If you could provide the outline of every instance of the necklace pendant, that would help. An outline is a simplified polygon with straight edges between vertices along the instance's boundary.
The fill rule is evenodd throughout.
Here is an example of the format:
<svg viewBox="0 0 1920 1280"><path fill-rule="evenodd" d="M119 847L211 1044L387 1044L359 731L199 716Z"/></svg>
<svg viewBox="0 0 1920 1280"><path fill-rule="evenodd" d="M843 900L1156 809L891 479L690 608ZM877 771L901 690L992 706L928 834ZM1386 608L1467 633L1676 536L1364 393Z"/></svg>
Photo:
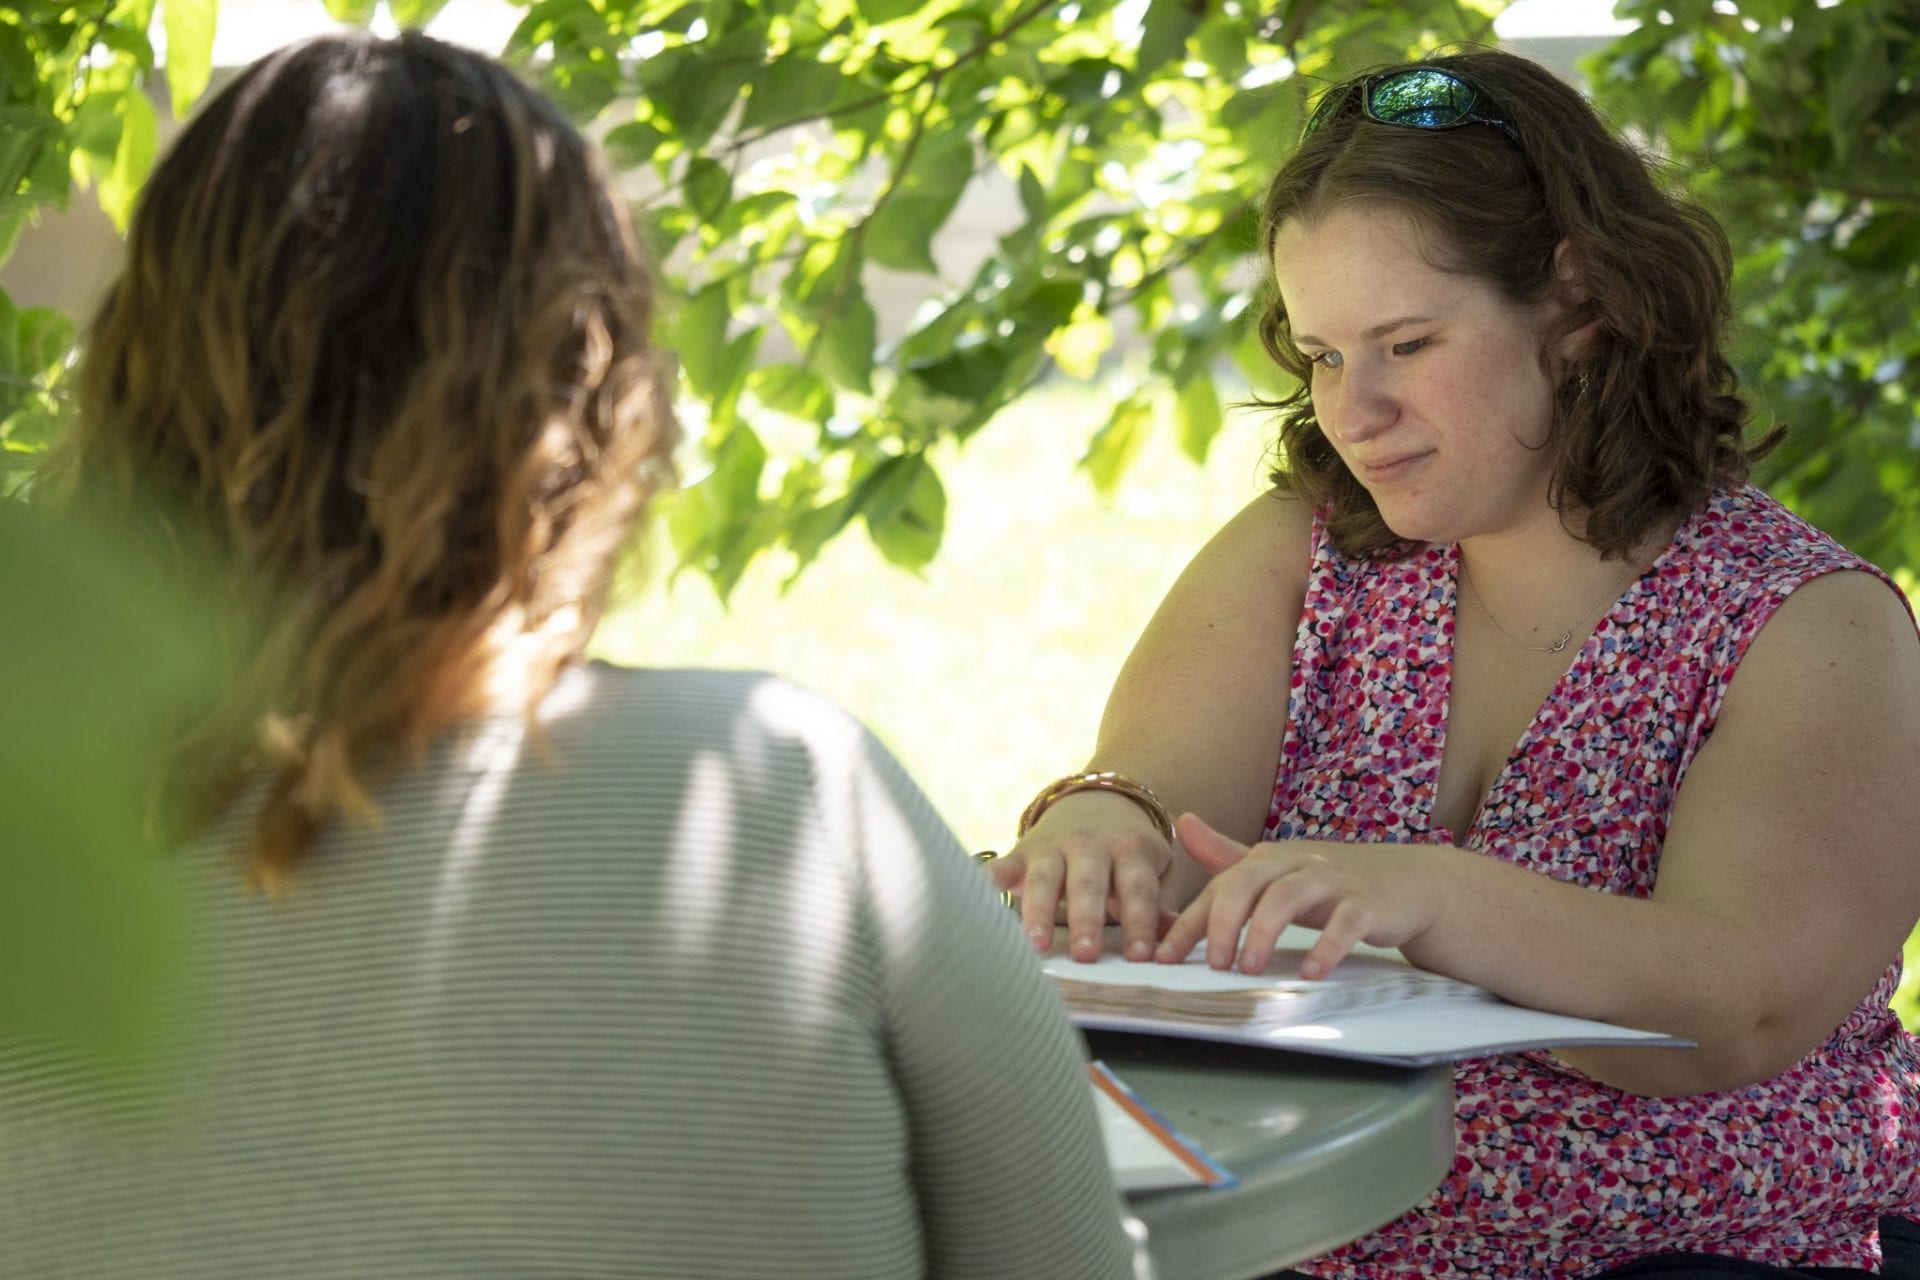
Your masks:
<svg viewBox="0 0 1920 1280"><path fill-rule="evenodd" d="M1546 651L1552 653L1558 653L1564 650L1570 642L1571 632L1564 632L1559 639L1547 647Z"/></svg>

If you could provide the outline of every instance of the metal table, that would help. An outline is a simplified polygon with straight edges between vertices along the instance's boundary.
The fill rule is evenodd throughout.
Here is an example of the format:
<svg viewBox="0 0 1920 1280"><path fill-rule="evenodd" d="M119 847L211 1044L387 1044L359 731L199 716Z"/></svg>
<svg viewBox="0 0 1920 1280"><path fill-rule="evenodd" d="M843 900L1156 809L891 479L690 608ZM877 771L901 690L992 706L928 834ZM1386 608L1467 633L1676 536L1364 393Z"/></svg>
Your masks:
<svg viewBox="0 0 1920 1280"><path fill-rule="evenodd" d="M1159 1280L1251 1280L1317 1255L1393 1220L1439 1184L1454 1155L1453 1086L1450 1066L1403 1069L1249 1047L1131 1034L1085 1031L1090 1055L1103 1060L1168 1121L1186 1133L1240 1179L1234 1190L1184 1189L1130 1195L1129 1209L1144 1227Z"/></svg>

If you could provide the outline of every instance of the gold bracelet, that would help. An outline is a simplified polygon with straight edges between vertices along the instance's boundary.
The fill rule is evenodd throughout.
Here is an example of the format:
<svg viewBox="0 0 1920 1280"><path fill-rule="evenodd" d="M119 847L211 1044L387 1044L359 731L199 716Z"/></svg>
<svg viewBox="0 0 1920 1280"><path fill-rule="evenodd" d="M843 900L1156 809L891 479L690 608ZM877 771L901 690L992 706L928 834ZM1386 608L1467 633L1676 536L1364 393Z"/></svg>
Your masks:
<svg viewBox="0 0 1920 1280"><path fill-rule="evenodd" d="M1174 823L1166 808L1147 787L1112 771L1072 773L1045 786L1022 813L1017 832L1023 837L1051 805L1068 794L1087 790L1104 790L1123 796L1133 802L1148 814L1169 844L1175 843Z"/></svg>

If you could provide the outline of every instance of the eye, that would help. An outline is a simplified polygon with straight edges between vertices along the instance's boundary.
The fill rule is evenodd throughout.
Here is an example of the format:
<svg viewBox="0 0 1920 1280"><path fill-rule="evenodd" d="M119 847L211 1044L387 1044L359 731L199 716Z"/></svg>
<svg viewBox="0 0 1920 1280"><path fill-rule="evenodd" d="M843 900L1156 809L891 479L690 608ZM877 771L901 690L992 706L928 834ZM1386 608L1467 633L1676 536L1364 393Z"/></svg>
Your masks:
<svg viewBox="0 0 1920 1280"><path fill-rule="evenodd" d="M1341 353L1335 350L1329 350L1314 354L1308 357L1309 364L1321 369L1336 369L1342 366L1344 362Z"/></svg>
<svg viewBox="0 0 1920 1280"><path fill-rule="evenodd" d="M1422 338L1394 344L1391 349L1395 356L1409 356L1416 353L1427 345L1430 340L1426 338Z"/></svg>

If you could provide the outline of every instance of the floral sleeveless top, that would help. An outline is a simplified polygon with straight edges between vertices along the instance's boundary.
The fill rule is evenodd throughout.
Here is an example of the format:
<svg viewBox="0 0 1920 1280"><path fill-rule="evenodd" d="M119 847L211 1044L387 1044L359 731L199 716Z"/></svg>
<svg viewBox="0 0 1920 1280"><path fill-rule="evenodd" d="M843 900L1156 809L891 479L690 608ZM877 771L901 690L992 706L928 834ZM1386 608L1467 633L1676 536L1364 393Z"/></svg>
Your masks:
<svg viewBox="0 0 1920 1280"><path fill-rule="evenodd" d="M1793 1068L1749 1088L1677 1098L1644 1098L1603 1086L1544 1052L1469 1059L1456 1064L1457 1151L1450 1174L1426 1200L1378 1231L1299 1268L1316 1277L1581 1277L1650 1253L1697 1250L1775 1264L1871 1269L1879 1264L1877 1216L1920 1212L1920 1042L1903 1031L1888 1006L1901 970L1897 956L1877 985L1827 1040ZM1755 489L1717 494L1603 618L1514 750L1463 845L1561 880L1639 898L1651 893L1672 804L1692 758L1711 733L1726 689L1750 640L1793 589L1826 572L1874 569ZM1311 574L1294 654L1288 722L1267 837L1445 844L1453 834L1430 820L1447 716L1458 549L1431 544L1405 560L1384 564L1343 557L1315 522Z"/></svg>

